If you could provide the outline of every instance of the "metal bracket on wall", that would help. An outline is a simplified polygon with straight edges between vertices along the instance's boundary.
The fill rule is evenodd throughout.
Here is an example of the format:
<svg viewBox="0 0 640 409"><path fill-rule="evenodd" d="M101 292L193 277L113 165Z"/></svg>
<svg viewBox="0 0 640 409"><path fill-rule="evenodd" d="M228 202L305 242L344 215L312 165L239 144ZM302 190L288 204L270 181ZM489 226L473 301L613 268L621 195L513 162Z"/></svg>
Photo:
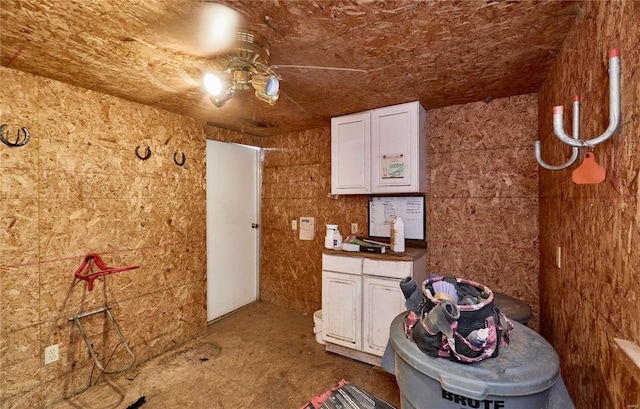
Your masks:
<svg viewBox="0 0 640 409"><path fill-rule="evenodd" d="M27 128L25 127L20 128L17 133L17 137L15 142L11 142L4 136L4 132L7 127L6 123L5 124L0 125L0 141L6 145L10 147L18 147L23 146L30 140L30 135ZM21 132L22 131L23 137L21 140Z"/></svg>
<svg viewBox="0 0 640 409"><path fill-rule="evenodd" d="M577 158L578 154L578 148L584 147L591 148L609 139L617 130L620 124L621 109L620 96L620 49L613 49L608 52L609 66L609 124L606 130L598 137L588 140L582 140L579 136L579 112L580 96L575 96L573 102L573 136L570 136L565 133L563 126L563 105L553 107L553 123L554 133L559 140L572 147L572 156L570 160L563 165L555 166L549 165L544 162L541 157L541 141L535 141L535 154L537 162L544 168L550 170L561 170L573 164Z"/></svg>
<svg viewBox="0 0 640 409"><path fill-rule="evenodd" d="M68 321L73 321L78 328L83 339L89 350L89 352L99 370L104 373L109 374L115 374L123 372L132 367L136 360L135 356L129 347L119 327L110 311L111 307L103 307L94 311L86 313L79 314L73 317L68 318ZM93 344L89 342L89 341L80 320L85 317L97 314L104 312L110 320L114 327L118 336L128 355L132 358L130 362L123 367L115 370L108 370L101 364L93 347Z"/></svg>
<svg viewBox="0 0 640 409"><path fill-rule="evenodd" d="M110 311L111 307L107 306L91 312L77 314L77 315L68 319L76 324L89 350L89 352L99 370L108 374L114 374L122 372L130 368L135 362L135 357L133 353L130 349L120 329ZM132 359L131 362L124 367L116 370L106 370L104 366L100 363L91 343L90 343L80 320L85 317L97 314L104 312L113 325L119 337L127 352ZM84 257L82 262L78 269L74 272L74 278L87 281L88 291L92 291L94 280L100 277L107 275L139 268L139 266L128 266L115 268L107 266L98 254L94 253L89 253ZM98 271L94 271L95 266Z"/></svg>
<svg viewBox="0 0 640 409"><path fill-rule="evenodd" d="M84 257L83 261L74 274L74 278L87 281L88 291L92 291L94 282L98 278L107 275L130 270L139 268L139 266L128 266L115 268L107 266L98 254L94 253L89 253ZM93 271L96 266L98 271Z"/></svg>

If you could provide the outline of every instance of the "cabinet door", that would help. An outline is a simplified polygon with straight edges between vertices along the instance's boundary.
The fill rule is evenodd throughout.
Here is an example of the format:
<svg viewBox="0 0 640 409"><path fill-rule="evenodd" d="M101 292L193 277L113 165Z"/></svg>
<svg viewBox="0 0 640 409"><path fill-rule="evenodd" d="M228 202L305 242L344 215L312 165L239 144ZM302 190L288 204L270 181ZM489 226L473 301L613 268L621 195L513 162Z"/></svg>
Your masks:
<svg viewBox="0 0 640 409"><path fill-rule="evenodd" d="M399 314L405 310L405 300L399 285L401 280L386 278L367 276L363 276L363 304L363 351L378 356L382 356L386 347L389 336L389 330L392 320Z"/></svg>
<svg viewBox="0 0 640 409"><path fill-rule="evenodd" d="M322 300L323 322L322 328L324 341L358 350L362 348L361 335L362 329L361 325L362 317L362 276L324 271L322 272Z"/></svg>
<svg viewBox="0 0 640 409"><path fill-rule="evenodd" d="M373 110L371 114L372 137L371 148L371 189L372 193L414 193L426 191L426 113L417 101Z"/></svg>
<svg viewBox="0 0 640 409"><path fill-rule="evenodd" d="M332 183L331 190L332 194L365 194L370 193L370 111L331 118L331 177Z"/></svg>

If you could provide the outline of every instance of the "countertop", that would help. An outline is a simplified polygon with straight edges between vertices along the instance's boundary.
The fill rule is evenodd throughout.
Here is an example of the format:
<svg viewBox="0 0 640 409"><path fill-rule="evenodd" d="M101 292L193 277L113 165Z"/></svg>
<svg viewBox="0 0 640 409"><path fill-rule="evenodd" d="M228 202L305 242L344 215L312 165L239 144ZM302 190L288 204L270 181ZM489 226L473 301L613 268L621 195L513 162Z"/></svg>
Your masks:
<svg viewBox="0 0 640 409"><path fill-rule="evenodd" d="M349 257L359 257L379 260L396 261L413 261L418 259L427 254L427 250L426 247L406 247L406 251L401 253L396 253L387 248L385 254L356 251L355 252L339 250L323 249L323 254L344 256Z"/></svg>

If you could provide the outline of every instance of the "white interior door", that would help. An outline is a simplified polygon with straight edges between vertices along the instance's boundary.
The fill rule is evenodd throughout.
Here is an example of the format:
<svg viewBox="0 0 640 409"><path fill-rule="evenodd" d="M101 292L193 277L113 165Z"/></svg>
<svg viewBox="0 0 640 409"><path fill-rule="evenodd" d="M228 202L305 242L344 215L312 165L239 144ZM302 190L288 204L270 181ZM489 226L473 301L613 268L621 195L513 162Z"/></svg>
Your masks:
<svg viewBox="0 0 640 409"><path fill-rule="evenodd" d="M257 300L258 296L259 224L260 160L260 149L251 147L207 139L206 166L207 246L207 320L210 321Z"/></svg>

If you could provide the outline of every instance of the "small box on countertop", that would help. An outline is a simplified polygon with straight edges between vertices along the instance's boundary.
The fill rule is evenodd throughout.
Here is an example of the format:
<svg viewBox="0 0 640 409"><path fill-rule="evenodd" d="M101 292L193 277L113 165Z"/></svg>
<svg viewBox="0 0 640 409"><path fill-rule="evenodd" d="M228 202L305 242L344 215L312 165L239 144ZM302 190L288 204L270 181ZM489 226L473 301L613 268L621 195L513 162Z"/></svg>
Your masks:
<svg viewBox="0 0 640 409"><path fill-rule="evenodd" d="M343 242L342 246L342 250L346 251L357 252L355 251L360 251L360 246L357 244L349 243L345 243Z"/></svg>

